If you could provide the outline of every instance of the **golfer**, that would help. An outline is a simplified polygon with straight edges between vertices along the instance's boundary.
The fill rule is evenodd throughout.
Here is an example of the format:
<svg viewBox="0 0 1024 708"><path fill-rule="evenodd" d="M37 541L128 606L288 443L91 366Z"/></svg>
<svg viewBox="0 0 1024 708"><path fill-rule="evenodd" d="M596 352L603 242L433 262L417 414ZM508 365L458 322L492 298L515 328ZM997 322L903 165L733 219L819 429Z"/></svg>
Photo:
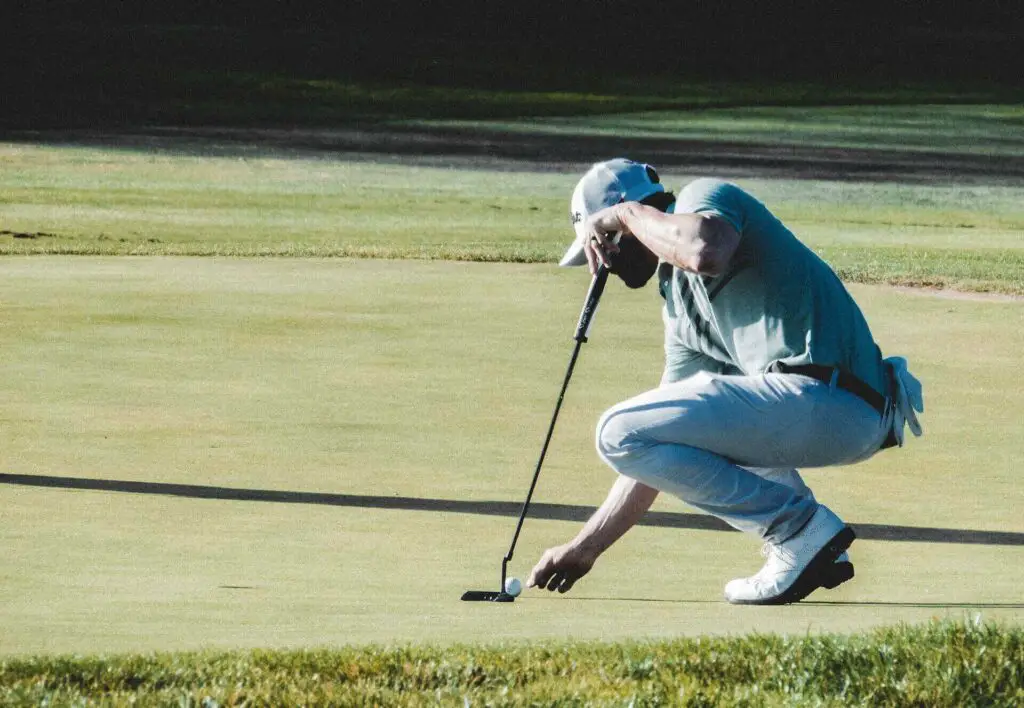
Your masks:
<svg viewBox="0 0 1024 708"><path fill-rule="evenodd" d="M577 236L559 265L588 265L592 274L603 265L634 289L655 277L663 300L665 364L660 386L612 407L600 417L595 439L599 455L618 475L606 500L572 541L546 551L531 572L527 585L566 593L588 571L603 552L638 522L662 490L762 540L766 561L758 573L725 584L725 600L739 604L784 604L799 601L819 587L833 588L854 576L847 550L855 534L836 514L816 500L796 469L857 463L891 446L902 446L905 425L922 434L915 412L924 412L920 385L901 358L884 359L859 308L831 268L798 240L761 202L735 184L715 179L695 179L675 197L664 189L653 167L621 158L594 165L578 182L569 209Z"/></svg>

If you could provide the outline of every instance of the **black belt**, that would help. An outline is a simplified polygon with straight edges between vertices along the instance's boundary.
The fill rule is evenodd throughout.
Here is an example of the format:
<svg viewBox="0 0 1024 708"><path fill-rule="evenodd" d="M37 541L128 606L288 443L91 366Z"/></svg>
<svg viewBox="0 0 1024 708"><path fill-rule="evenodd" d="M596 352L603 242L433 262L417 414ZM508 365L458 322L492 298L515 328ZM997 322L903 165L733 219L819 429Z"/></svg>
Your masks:
<svg viewBox="0 0 1024 708"><path fill-rule="evenodd" d="M885 398L869 385L855 376L839 368L836 380L837 387L856 395L871 406L881 415L885 415L887 402ZM830 385L833 377L837 373L837 367L813 364L791 366L780 362L775 362L770 368L771 372L804 375ZM890 431L881 449L892 447L898 444L894 431Z"/></svg>

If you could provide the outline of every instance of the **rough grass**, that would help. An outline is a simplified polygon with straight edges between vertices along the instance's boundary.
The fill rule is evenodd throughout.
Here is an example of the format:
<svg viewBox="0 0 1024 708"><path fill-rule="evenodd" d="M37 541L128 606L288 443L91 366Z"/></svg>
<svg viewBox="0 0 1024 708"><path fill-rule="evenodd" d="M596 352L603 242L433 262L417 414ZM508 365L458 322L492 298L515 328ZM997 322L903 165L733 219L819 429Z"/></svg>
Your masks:
<svg viewBox="0 0 1024 708"><path fill-rule="evenodd" d="M578 642L440 648L415 646L280 651L208 652L102 656L57 656L10 659L0 663L0 701L6 705L280 705L317 704L438 705L714 705L1015 706L1024 700L1024 629L969 621L883 628L865 634L806 636L759 635L613 644Z"/></svg>
<svg viewBox="0 0 1024 708"><path fill-rule="evenodd" d="M907 150L1021 156L1024 152L1024 108L1016 105L969 105L927 102L916 105L841 105L791 106L752 101L747 105L719 107L711 100L706 103L658 111L635 107L626 101L615 113L602 115L542 116L524 120L459 121L412 121L421 125L571 136L647 137L673 140L724 141L765 145L815 145L822 147Z"/></svg>
<svg viewBox="0 0 1024 708"><path fill-rule="evenodd" d="M44 234L13 234L14 243L0 244L0 253L15 254L84 255L156 255L179 256L401 259L521 263L552 263L559 257L552 248L511 245L497 248L450 245L413 246L357 245L294 242L279 244L162 244L158 241L134 242L128 239L84 241ZM817 251L846 282L934 288L970 292L1024 295L1024 251L1009 249L974 251L901 246L857 247L818 247ZM56 238L56 242L27 245L16 241Z"/></svg>
<svg viewBox="0 0 1024 708"><path fill-rule="evenodd" d="M849 282L869 283L949 289L970 292L1000 292L1010 294L1024 294L1024 250L1000 249L972 250L918 248L906 246L854 247L829 246L818 249L819 254L831 264L841 278Z"/></svg>

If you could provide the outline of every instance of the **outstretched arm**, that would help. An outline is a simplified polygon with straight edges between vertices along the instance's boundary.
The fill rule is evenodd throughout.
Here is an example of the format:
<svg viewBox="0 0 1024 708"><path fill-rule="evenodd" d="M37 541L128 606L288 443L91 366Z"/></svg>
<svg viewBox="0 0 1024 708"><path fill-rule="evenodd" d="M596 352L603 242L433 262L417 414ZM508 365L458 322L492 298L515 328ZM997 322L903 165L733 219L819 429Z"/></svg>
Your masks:
<svg viewBox="0 0 1024 708"><path fill-rule="evenodd" d="M527 582L527 587L538 587L562 593L567 592L577 580L587 573L600 555L628 530L637 523L655 501L659 491L627 477L621 475L613 486L606 499L573 540L566 544L548 549L533 569Z"/></svg>

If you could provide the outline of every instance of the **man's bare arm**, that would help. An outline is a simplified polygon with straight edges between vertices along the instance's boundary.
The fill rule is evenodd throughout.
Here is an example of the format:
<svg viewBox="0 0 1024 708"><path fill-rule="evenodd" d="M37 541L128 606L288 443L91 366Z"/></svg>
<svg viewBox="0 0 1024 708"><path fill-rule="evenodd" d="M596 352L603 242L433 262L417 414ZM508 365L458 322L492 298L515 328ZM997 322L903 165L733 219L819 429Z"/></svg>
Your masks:
<svg viewBox="0 0 1024 708"><path fill-rule="evenodd" d="M661 260L683 269L703 275L719 276L726 271L740 240L740 235L728 222L719 217L700 214L666 214L655 208L634 202L626 202L596 212L587 221L588 238L583 246L593 273L599 263L610 265L610 256L618 250L612 239L618 233L632 234Z"/></svg>
<svg viewBox="0 0 1024 708"><path fill-rule="evenodd" d="M639 521L657 498L658 490L621 475L611 489L606 499L573 540L568 543L547 550L532 571L527 582L527 586L545 588L563 593L571 589L575 582L589 571L598 557L619 538Z"/></svg>

